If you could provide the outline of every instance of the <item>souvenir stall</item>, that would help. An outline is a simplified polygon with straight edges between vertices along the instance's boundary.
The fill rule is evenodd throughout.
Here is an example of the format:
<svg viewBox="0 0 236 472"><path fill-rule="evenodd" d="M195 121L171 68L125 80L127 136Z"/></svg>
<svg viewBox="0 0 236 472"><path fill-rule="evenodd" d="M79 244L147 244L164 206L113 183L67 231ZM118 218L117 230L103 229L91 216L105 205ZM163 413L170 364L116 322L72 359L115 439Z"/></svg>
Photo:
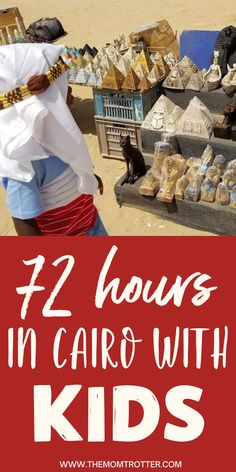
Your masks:
<svg viewBox="0 0 236 472"><path fill-rule="evenodd" d="M142 151L145 157L146 175L138 176L130 181L123 176L114 188L118 204L134 206L187 226L209 231L219 234L236 235L236 107L234 95L236 88L236 72L233 51L236 51L236 43L232 49L236 28L228 27L217 36L212 53L211 63L208 68L202 70L186 55L179 60L168 64L170 70L162 84L162 93L145 118L141 126ZM229 56L224 40L227 36ZM232 43L229 45L230 33L232 33Z"/></svg>

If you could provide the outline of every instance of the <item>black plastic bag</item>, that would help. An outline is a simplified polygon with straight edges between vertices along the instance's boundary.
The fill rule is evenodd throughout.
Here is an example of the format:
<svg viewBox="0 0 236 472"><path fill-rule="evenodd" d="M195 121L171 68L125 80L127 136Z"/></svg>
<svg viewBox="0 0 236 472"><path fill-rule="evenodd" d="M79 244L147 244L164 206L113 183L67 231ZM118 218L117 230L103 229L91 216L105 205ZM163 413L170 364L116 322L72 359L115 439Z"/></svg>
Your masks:
<svg viewBox="0 0 236 472"><path fill-rule="evenodd" d="M29 37L31 42L51 42L66 34L62 25L56 17L52 18L44 17L30 24L27 30Z"/></svg>

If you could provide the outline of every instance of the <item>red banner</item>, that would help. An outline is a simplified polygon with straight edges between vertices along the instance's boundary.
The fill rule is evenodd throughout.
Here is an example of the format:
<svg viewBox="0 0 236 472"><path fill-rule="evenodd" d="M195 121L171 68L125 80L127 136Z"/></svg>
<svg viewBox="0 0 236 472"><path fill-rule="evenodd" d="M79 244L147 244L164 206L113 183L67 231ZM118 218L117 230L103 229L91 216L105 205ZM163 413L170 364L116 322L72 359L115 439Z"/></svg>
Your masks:
<svg viewBox="0 0 236 472"><path fill-rule="evenodd" d="M186 472L218 472L234 470L235 378L236 356L234 304L235 306L235 281L233 275L234 249L235 239L215 237L183 238L9 238L1 237L2 286L1 295L2 306L0 338L1 394L2 401L1 418L2 443L1 470L8 472L58 472L64 469L108 469L120 470L137 469L175 469Z"/></svg>

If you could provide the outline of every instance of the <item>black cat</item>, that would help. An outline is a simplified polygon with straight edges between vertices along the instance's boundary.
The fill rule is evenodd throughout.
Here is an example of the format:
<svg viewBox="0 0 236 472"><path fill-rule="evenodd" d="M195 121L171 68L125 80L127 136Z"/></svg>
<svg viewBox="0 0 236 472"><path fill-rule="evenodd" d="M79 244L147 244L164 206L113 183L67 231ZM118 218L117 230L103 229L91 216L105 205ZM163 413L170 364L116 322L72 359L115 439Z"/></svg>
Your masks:
<svg viewBox="0 0 236 472"><path fill-rule="evenodd" d="M120 135L120 145L122 149L122 153L126 163L127 168L127 172L122 184L127 183L133 184L138 178L146 173L145 162L142 154L140 150L136 148L131 144L129 135L124 136Z"/></svg>

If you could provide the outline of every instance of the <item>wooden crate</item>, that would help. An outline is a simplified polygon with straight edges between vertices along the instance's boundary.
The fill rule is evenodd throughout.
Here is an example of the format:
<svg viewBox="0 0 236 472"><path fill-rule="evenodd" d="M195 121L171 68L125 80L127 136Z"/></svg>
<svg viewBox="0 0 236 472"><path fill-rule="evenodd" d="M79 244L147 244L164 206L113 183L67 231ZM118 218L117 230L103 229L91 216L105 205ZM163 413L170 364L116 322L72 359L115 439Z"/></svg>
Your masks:
<svg viewBox="0 0 236 472"><path fill-rule="evenodd" d="M122 152L121 148L119 144L121 134L122 135L129 135L131 139L131 144L136 147L141 148L140 124L135 122L125 121L102 119L99 117L95 117L95 121L100 151L103 157L114 158L118 158L123 159Z"/></svg>

